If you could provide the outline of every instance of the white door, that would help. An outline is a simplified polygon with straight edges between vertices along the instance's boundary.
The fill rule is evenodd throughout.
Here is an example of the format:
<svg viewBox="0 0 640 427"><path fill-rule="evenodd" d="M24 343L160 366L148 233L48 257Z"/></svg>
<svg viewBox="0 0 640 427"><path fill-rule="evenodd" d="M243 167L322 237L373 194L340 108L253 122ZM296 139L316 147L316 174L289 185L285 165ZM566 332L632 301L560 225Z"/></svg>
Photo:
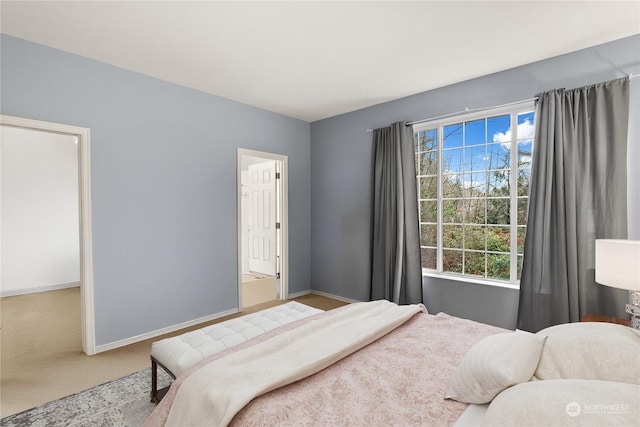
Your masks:
<svg viewBox="0 0 640 427"><path fill-rule="evenodd" d="M250 215L248 235L249 247L249 271L272 276L276 276L276 265L277 261L276 246L276 172L275 161L268 161L263 163L248 165L248 186L250 205Z"/></svg>

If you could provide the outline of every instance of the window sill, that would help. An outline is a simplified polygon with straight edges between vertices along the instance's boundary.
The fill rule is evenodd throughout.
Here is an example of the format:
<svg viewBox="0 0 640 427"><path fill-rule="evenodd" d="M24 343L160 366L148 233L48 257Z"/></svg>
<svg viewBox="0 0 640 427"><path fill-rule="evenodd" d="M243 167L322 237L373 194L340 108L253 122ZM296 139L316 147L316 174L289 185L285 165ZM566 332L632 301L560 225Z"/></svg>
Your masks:
<svg viewBox="0 0 640 427"><path fill-rule="evenodd" d="M432 271L422 269L422 277L429 277L467 283L481 285L499 287L519 290L519 284L514 284L507 282L489 280L480 278L475 278L466 276L451 274L439 273Z"/></svg>

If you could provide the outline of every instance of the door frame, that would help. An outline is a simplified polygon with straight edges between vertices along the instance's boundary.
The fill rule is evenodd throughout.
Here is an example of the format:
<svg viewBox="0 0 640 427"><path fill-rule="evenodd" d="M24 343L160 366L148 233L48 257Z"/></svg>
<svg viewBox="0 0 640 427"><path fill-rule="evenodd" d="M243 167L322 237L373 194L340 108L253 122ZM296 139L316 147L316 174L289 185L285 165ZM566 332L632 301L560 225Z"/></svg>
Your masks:
<svg viewBox="0 0 640 427"><path fill-rule="evenodd" d="M280 300L287 300L289 292L289 250L288 227L288 156L272 153L241 148L237 148L237 186L236 190L237 204L237 273L238 307L239 311L243 310L242 301L242 252L243 248L242 233L242 208L241 204L242 198L242 190L241 186L242 182L242 157L247 156L263 158L269 160L274 160L280 164L280 178L277 184L278 187L277 192L280 196L277 201L280 212L280 251L279 270L280 274L278 295Z"/></svg>
<svg viewBox="0 0 640 427"><path fill-rule="evenodd" d="M3 125L75 136L78 140L78 169L79 199L80 283L81 306L82 347L85 354L90 355L96 354L95 335L94 293L93 274L92 237L91 212L91 182L90 159L90 129L81 127L5 115L0 115L0 124Z"/></svg>

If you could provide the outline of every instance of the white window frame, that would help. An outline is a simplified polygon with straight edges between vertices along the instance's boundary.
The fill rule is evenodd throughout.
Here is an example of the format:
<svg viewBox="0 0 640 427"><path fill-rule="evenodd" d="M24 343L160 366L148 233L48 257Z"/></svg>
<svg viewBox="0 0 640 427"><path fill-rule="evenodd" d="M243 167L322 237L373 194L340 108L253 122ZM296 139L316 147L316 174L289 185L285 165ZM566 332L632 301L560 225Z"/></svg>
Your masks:
<svg viewBox="0 0 640 427"><path fill-rule="evenodd" d="M491 108L480 111L438 119L413 125L413 133L437 128L438 145L438 163L437 210L436 269L421 268L423 276L427 276L479 284L519 289L519 281L517 277L518 260L517 256L518 222L518 190L517 186L518 174L518 115L535 111L534 101L495 108ZM510 167L510 224L508 224L510 231L510 280L483 278L469 274L448 272L443 272L443 191L442 186L443 178L443 130L445 126L463 122L468 122L486 118L510 114L511 118L510 124L511 128ZM420 200L420 186L418 178L418 200ZM420 201L417 207L420 211ZM485 249L484 254L490 253Z"/></svg>

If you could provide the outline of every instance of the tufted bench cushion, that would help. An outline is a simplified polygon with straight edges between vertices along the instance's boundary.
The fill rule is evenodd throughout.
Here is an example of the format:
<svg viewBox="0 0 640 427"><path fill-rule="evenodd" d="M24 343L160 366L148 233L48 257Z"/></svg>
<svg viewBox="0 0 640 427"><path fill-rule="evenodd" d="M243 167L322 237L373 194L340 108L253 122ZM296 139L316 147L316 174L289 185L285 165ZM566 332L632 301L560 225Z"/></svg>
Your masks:
<svg viewBox="0 0 640 427"><path fill-rule="evenodd" d="M152 369L152 386L151 397L154 402L160 401L157 395L157 368L158 364L175 378L192 366L205 358L232 346L236 345L275 328L312 315L323 312L323 310L313 308L297 302L291 302L235 318L177 336L165 339L152 343L151 351Z"/></svg>

